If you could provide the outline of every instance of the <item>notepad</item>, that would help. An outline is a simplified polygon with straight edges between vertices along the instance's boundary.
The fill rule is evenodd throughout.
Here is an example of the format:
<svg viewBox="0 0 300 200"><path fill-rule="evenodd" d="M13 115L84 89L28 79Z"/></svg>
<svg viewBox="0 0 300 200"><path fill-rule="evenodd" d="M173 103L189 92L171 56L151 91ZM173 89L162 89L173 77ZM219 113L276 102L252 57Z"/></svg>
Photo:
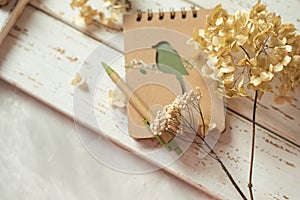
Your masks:
<svg viewBox="0 0 300 200"><path fill-rule="evenodd" d="M210 87L210 82L202 77L199 69L200 65L205 64L206 60L205 58L195 66L188 61L195 52L194 46L186 43L192 36L195 29L204 28L206 17L211 11L210 10L172 11L168 12L162 12L152 13L151 11L145 12L138 11L138 13L124 15L124 40L126 73L126 81L129 86L143 101L149 109L149 113L156 115L157 111L173 101L177 95L181 95L186 91L200 87L202 95L201 104L201 108L206 119L215 124L220 131L225 130L225 121L223 101L216 96ZM128 121L128 131L130 136L136 139L145 139L154 137L151 132L144 122L143 118L129 102L127 107Z"/></svg>

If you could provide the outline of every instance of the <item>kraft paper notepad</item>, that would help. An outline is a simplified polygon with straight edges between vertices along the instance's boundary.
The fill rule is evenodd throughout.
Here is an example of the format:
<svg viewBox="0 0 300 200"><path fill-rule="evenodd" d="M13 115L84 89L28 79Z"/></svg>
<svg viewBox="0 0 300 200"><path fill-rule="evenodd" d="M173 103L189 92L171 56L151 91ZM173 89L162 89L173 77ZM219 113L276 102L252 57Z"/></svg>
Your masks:
<svg viewBox="0 0 300 200"><path fill-rule="evenodd" d="M172 102L178 94L180 95L189 90L198 86L201 90L202 95L201 104L201 108L206 119L210 119L217 127L222 132L225 127L225 120L223 102L210 89L209 82L202 77L200 73L199 66L194 66L188 61L195 52L195 47L186 42L192 37L194 29L204 28L206 17L210 12L210 10L191 10L193 11L161 12L156 13L148 12L139 12L136 14L128 14L124 16L124 37L126 76L126 82L130 87L143 101L147 106L154 117L156 112L164 106ZM130 136L137 139L144 139L154 137L149 129L145 124L142 115L141 117L134 107L128 104L127 108L128 118L128 131Z"/></svg>

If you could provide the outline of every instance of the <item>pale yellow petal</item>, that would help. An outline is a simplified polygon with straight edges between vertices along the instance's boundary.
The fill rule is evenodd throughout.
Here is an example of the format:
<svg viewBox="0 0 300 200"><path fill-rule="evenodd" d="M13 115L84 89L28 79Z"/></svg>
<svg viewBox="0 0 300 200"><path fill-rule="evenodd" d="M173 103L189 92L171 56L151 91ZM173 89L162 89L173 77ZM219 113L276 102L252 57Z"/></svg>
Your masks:
<svg viewBox="0 0 300 200"><path fill-rule="evenodd" d="M241 46L242 45L247 41L248 37L244 35L238 35L236 36L237 44Z"/></svg>
<svg viewBox="0 0 300 200"><path fill-rule="evenodd" d="M228 66L226 67L222 67L220 68L220 72L225 73L229 73L234 71L236 69L233 67Z"/></svg>
<svg viewBox="0 0 300 200"><path fill-rule="evenodd" d="M282 63L284 66L287 66L290 61L291 61L291 57L287 55L286 55L283 60Z"/></svg>
<svg viewBox="0 0 300 200"><path fill-rule="evenodd" d="M279 63L274 66L273 67L274 72L278 72L282 71L283 67L284 67L282 63Z"/></svg>
<svg viewBox="0 0 300 200"><path fill-rule="evenodd" d="M241 88L243 86L244 82L244 77L243 75L239 83L238 84L238 88Z"/></svg>
<svg viewBox="0 0 300 200"><path fill-rule="evenodd" d="M215 46L219 46L220 42L220 41L219 37L214 36L212 39L212 44Z"/></svg>
<svg viewBox="0 0 300 200"><path fill-rule="evenodd" d="M198 34L198 36L203 37L204 37L205 32L204 29L199 29Z"/></svg>
<svg viewBox="0 0 300 200"><path fill-rule="evenodd" d="M286 44L287 40L285 36L281 41L283 44Z"/></svg>
<svg viewBox="0 0 300 200"><path fill-rule="evenodd" d="M261 71L260 76L263 82L264 81L268 81L272 80L272 79L274 75L272 73L268 72L262 72Z"/></svg>
<svg viewBox="0 0 300 200"><path fill-rule="evenodd" d="M250 76L250 83L254 85L255 86L257 86L261 84L262 80L260 77L256 77L252 76L251 78Z"/></svg>
<svg viewBox="0 0 300 200"><path fill-rule="evenodd" d="M85 76L80 74L77 72L76 72L72 81L71 80L71 85L74 86L78 87L84 85L86 80L86 77Z"/></svg>
<svg viewBox="0 0 300 200"><path fill-rule="evenodd" d="M269 67L269 71L273 72L274 68L273 64L270 64Z"/></svg>
<svg viewBox="0 0 300 200"><path fill-rule="evenodd" d="M216 25L218 26L222 24L223 22L223 17L221 17L216 20Z"/></svg>
<svg viewBox="0 0 300 200"><path fill-rule="evenodd" d="M287 52L292 52L292 48L293 49L291 45L286 45L285 47Z"/></svg>

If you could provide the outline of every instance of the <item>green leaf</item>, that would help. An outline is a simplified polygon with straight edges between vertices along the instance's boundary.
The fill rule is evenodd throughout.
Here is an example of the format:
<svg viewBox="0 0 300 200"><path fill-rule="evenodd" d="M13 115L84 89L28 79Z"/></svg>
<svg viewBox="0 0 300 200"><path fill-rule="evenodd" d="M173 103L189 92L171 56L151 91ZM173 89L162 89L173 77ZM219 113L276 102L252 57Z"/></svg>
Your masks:
<svg viewBox="0 0 300 200"><path fill-rule="evenodd" d="M147 74L147 71L144 69L140 69L140 72L145 75Z"/></svg>

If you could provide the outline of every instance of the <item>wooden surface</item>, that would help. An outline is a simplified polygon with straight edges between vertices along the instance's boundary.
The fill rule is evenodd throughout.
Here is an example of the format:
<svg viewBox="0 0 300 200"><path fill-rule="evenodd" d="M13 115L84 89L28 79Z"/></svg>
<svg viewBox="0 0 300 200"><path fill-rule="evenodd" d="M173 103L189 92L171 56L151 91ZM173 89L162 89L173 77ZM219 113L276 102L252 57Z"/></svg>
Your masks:
<svg viewBox="0 0 300 200"><path fill-rule="evenodd" d="M75 24L73 20L75 13L70 9L68 1L48 0L40 1L34 0L25 9L23 13L0 47L0 79L7 81L57 110L70 117L74 115L73 104L74 89L70 84L75 72L79 71L81 66L94 49L111 51L115 55L122 55L122 35L115 36L115 40L107 40L119 32L110 29L97 22L88 27ZM300 119L300 100L298 91L294 103L281 106L275 105L272 100L272 95L265 96L261 102L258 111L257 148L255 160L254 180L255 198L260 199L297 199L300 195L298 188L300 177L299 169L300 165ZM241 186L243 191L247 192L248 162L251 127L251 114L252 98L245 99L231 99L227 101L227 128L215 148ZM230 184L217 164L208 158L200 160L195 149L191 148L180 160L165 168L169 172L179 177L200 189L207 191L217 197L228 199L238 199L237 194ZM102 132L89 121L87 116L78 116L82 122L99 133L109 135L115 142L125 144L126 148L138 152L143 151L138 143L122 134L118 128L109 122L112 118L109 107L105 100L109 90L115 87L108 81L104 81L103 86L98 90L99 100L95 105L97 119L110 125ZM271 9L282 15L283 20L293 21L299 29L299 21L297 14L300 2L296 0L285 1L281 0L275 1L265 1ZM156 10L161 7L166 8L173 7L178 10L183 6L189 7L192 1L133 1L133 7L145 10L149 8ZM226 0L221 3L231 11L242 8L249 9L250 4L246 1L232 1ZM211 8L218 3L210 0L210 3L200 2L201 8ZM118 71L122 74L122 61L118 61Z"/></svg>
<svg viewBox="0 0 300 200"><path fill-rule="evenodd" d="M22 12L29 0L11 0L8 5L4 6L1 10L0 8L0 17L1 15L0 22L0 45L5 38L8 33L15 23L19 16Z"/></svg>

